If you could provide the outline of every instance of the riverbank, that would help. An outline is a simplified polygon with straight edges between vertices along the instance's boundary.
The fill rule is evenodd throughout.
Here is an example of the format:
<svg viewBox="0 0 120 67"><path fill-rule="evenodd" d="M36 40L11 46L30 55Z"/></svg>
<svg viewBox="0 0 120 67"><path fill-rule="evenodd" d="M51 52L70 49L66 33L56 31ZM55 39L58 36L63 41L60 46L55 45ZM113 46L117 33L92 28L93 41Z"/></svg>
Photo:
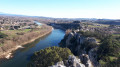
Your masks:
<svg viewBox="0 0 120 67"><path fill-rule="evenodd" d="M58 45L63 38L65 34L65 31L64 31L60 29L53 29L55 30L51 30L53 31L49 34L40 38L39 38L36 40L23 46L24 48L21 49L21 48L18 49L13 52L12 52L14 56L15 57L10 58L9 60L5 59L1 59L0 66L1 67L26 67L29 62L30 62L30 57L35 53L33 52L40 51L42 49L44 49L48 47L56 46L60 46Z"/></svg>
<svg viewBox="0 0 120 67"><path fill-rule="evenodd" d="M0 53L0 58L6 58L7 59L11 58L12 57L12 52L18 49L18 48L24 48L21 46L30 43L36 40L37 39L42 37L52 32L53 29L53 27L50 26L44 25L44 27L42 29L45 29L43 30L42 31L40 30L40 32L38 31L31 32L26 34L28 38L30 38L30 39L27 41L28 40L24 41L18 44L17 43L14 43L14 45L10 45L15 47L10 48L10 49L7 49L7 51L6 50L5 51L2 50L3 52ZM35 35L33 37L30 35L31 33ZM0 48L3 48L4 46L3 47L0 47ZM29 35L29 36L28 35ZM31 38L32 37L32 38ZM16 41L17 42L17 41ZM14 45L15 45L15 46Z"/></svg>

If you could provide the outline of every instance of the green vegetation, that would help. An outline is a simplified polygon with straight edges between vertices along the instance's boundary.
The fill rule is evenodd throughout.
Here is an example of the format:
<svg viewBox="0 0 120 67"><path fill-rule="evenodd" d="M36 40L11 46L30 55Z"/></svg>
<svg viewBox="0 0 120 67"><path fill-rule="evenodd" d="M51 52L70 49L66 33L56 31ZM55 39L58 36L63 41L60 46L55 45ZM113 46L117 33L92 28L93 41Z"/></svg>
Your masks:
<svg viewBox="0 0 120 67"><path fill-rule="evenodd" d="M111 34L113 35L110 34L108 35L101 31L97 30L94 32L87 31L85 32L81 31L77 33L83 34L81 35L88 37L93 37L97 38L97 41L100 42L98 46L97 52L98 58L99 64L100 62L101 67L120 67L120 62L118 62L119 60L117 59L120 59L120 39L119 34ZM82 45L82 48L86 48L87 50L88 52L89 50L89 49L94 47L95 45L94 44L90 44L86 42L84 45L83 47Z"/></svg>
<svg viewBox="0 0 120 67"><path fill-rule="evenodd" d="M25 29L21 32L27 32L31 31L31 29Z"/></svg>
<svg viewBox="0 0 120 67"><path fill-rule="evenodd" d="M25 29L23 30L9 30L1 31L2 33L13 32L11 33L16 33L25 32L23 33L31 31L31 29Z"/></svg>
<svg viewBox="0 0 120 67"><path fill-rule="evenodd" d="M88 53L89 50L96 47L98 45L96 43L92 43L87 41L83 44L82 43L81 49L83 49L84 51L84 48L87 53Z"/></svg>
<svg viewBox="0 0 120 67"><path fill-rule="evenodd" d="M98 53L97 51L98 55L98 59L100 60L100 64L103 65L103 61L105 66L105 64L109 64L110 66L110 62L111 63L115 62L118 58L119 56L120 58L120 44L119 40L118 40L112 36L110 36L105 39L104 40L98 49ZM111 65L112 66L112 63Z"/></svg>
<svg viewBox="0 0 120 67"><path fill-rule="evenodd" d="M4 38L8 36L5 34L0 32L0 38Z"/></svg>
<svg viewBox="0 0 120 67"><path fill-rule="evenodd" d="M120 67L120 57L118 58L116 58L118 59L113 61L111 62L110 62L103 66L104 67Z"/></svg>
<svg viewBox="0 0 120 67"><path fill-rule="evenodd" d="M113 36L120 36L120 34L113 34Z"/></svg>
<svg viewBox="0 0 120 67"><path fill-rule="evenodd" d="M1 47L3 44L0 44Z"/></svg>
<svg viewBox="0 0 120 67"><path fill-rule="evenodd" d="M94 22L94 25L88 25L88 27L97 28L95 27L101 28L105 27L109 27L109 25L100 24L96 24L96 26Z"/></svg>
<svg viewBox="0 0 120 67"><path fill-rule="evenodd" d="M68 59L68 56L73 54L71 52L68 48L54 47L50 47L48 48L43 49L45 50L41 50L39 51L34 53L34 54L31 58L32 61L28 64L28 67L47 67L52 65L55 64L55 63L63 60L63 61Z"/></svg>
<svg viewBox="0 0 120 67"><path fill-rule="evenodd" d="M82 31L77 32L79 33L86 37L94 37L99 40L99 43L102 39L103 40L108 36L110 35L108 34L107 34L99 30L97 30L93 32L91 31L84 31L86 32Z"/></svg>
<svg viewBox="0 0 120 67"><path fill-rule="evenodd" d="M23 30L10 30L0 31L3 33L7 35L8 35L9 38L12 38L18 35L22 35L32 30L30 29L25 29Z"/></svg>

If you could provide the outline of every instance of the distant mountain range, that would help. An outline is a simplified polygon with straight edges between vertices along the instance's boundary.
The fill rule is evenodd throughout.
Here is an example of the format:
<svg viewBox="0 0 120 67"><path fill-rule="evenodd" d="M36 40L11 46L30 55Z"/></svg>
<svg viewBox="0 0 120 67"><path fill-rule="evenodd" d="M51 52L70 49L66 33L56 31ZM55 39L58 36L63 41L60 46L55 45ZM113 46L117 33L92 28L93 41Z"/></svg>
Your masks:
<svg viewBox="0 0 120 67"><path fill-rule="evenodd" d="M29 17L34 17L43 18L47 18L47 19L52 17L48 17L38 16L32 16L24 15L16 14L12 14L0 12L0 16L16 16Z"/></svg>
<svg viewBox="0 0 120 67"><path fill-rule="evenodd" d="M117 20L119 19L103 19L91 18L54 18L50 17L38 16L32 16L24 15L16 14L12 14L1 12L0 11L0 16L4 15L5 16L19 16L32 17L44 18L51 19L55 19L68 20L89 20L90 22L90 20L94 21L98 21L99 20L100 21L102 21L100 20L105 21Z"/></svg>
<svg viewBox="0 0 120 67"><path fill-rule="evenodd" d="M14 15L16 14L11 14L0 12L0 15Z"/></svg>
<svg viewBox="0 0 120 67"><path fill-rule="evenodd" d="M0 12L0 15L12 16L28 16L26 15L22 15L16 14L12 14Z"/></svg>

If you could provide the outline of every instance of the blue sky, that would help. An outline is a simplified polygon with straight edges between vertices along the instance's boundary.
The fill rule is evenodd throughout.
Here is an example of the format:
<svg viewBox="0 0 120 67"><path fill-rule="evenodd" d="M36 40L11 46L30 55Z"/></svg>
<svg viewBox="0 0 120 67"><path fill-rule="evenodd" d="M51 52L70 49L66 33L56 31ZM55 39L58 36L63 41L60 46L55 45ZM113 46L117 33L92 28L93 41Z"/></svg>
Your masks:
<svg viewBox="0 0 120 67"><path fill-rule="evenodd" d="M120 19L120 0L0 0L0 12L2 12L14 14L18 14L34 16L44 16L48 17L65 18L103 18L116 19Z"/></svg>

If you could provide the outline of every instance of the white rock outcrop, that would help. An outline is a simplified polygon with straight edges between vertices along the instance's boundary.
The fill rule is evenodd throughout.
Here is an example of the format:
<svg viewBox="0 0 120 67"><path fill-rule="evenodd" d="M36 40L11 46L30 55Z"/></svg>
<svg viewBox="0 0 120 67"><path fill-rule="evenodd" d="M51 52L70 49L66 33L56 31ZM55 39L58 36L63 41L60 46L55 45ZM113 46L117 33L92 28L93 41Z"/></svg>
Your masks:
<svg viewBox="0 0 120 67"><path fill-rule="evenodd" d="M96 38L92 37L86 37L81 34L75 32L75 31L71 31L73 32L68 33L64 39L64 40L63 44L60 45L65 45L63 46L67 47L72 51L78 56L79 56L80 59L83 65L84 63L85 67L94 67L98 66L98 63L96 59L96 50L92 50L92 49L96 49L97 46L95 45L96 46L92 46L92 48L89 48L91 49L87 51L88 46L91 46L86 44L97 44ZM71 43L71 39L74 38L74 42L72 41Z"/></svg>
<svg viewBox="0 0 120 67"><path fill-rule="evenodd" d="M77 58L77 57L70 55L68 59L67 61L66 59L66 62L61 61L56 63L55 65L51 66L48 67L85 67L85 65L81 63L80 59Z"/></svg>

